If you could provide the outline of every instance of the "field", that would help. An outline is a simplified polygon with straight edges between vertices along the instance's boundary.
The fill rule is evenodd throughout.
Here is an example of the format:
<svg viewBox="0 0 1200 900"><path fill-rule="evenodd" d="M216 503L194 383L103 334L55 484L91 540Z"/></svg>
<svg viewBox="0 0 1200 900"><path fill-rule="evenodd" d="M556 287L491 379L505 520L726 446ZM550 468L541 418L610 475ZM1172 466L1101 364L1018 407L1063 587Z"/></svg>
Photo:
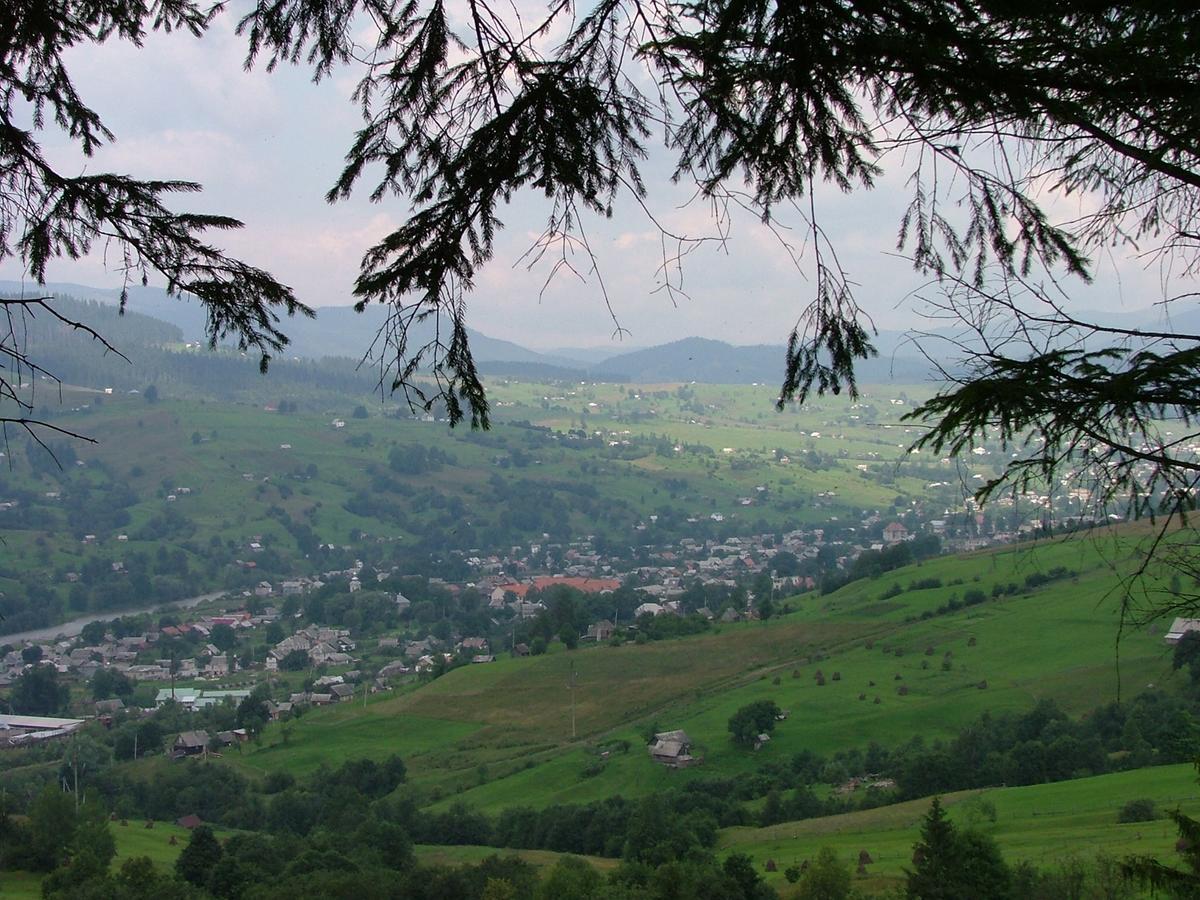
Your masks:
<svg viewBox="0 0 1200 900"><path fill-rule="evenodd" d="M1173 765L1044 785L953 793L942 799L956 825L979 828L994 837L1009 863L1027 861L1047 870L1073 857L1090 863L1099 852L1115 858L1136 854L1152 854L1164 861L1174 860L1175 825L1165 818L1152 822L1116 824L1117 810L1130 799L1150 798L1163 810L1178 808L1190 815L1200 814L1200 791L1193 766ZM781 873L787 867L813 857L822 846L834 847L842 859L857 862L861 850L866 850L874 861L862 881L864 888L877 889L899 882L910 863L921 820L930 807L927 799L844 815L784 824L762 829L736 828L723 831L720 848L750 854L762 872L767 860L774 860L780 872L766 877L783 892L786 884Z"/></svg>
<svg viewBox="0 0 1200 900"><path fill-rule="evenodd" d="M589 384L571 388L498 381L491 385L497 424L487 433L391 415L395 408L346 401L342 407L284 413L261 405L216 403L167 397L150 404L139 396L111 395L96 407L96 392L67 391L67 403L79 404L54 421L97 439L95 444L55 442L62 468L37 448L14 443L0 472L0 499L19 498L19 506L0 511L0 590L10 599L1 611L14 623L31 585L49 585L63 606L59 620L87 610L108 611L166 599L183 589L198 592L244 584L235 561L248 558L252 539L270 551L258 560L277 576L309 572L311 547L296 536L342 547L381 541L397 556L436 549L501 548L551 535L558 541L593 532L621 540L673 542L682 536L788 530L916 496L940 505L955 502L954 466L905 452L916 432L897 421L910 405L866 388L860 404L836 397L776 412L766 386L653 386L631 396L627 385ZM142 560L151 582L134 592L123 583L90 598L64 576L113 560ZM393 453L442 453L450 462L411 470L391 465ZM992 466L975 464L971 470L991 475ZM536 497L525 509L512 509L526 497ZM576 428L573 437L547 430ZM900 459L922 468L896 468Z"/></svg>
<svg viewBox="0 0 1200 900"><path fill-rule="evenodd" d="M173 869L175 860L189 839L189 830L171 823L155 822L152 828L146 828L144 821L130 821L126 825L115 821L109 826L116 843L117 853L112 863L112 870L118 869L125 860L138 857L147 857L160 869L166 871ZM16 900L40 898L42 876L35 873L6 870L0 872L0 898ZM222 840L234 832L218 827L213 829Z"/></svg>
<svg viewBox="0 0 1200 900"><path fill-rule="evenodd" d="M1176 836L1173 824L1164 818L1151 822L1116 824L1116 812L1127 800L1153 799L1161 811L1178 808L1190 815L1200 814L1200 791L1192 765L1172 765L1038 786L957 792L942 798L955 825L982 829L996 840L1009 863L1028 861L1043 869L1054 868L1073 858L1089 863L1099 854L1118 859L1126 855L1147 854L1171 860ZM920 800L856 813L777 825L769 828L732 828L722 831L717 853L741 852L750 855L758 868L786 899L791 890L782 873L788 867L814 857L819 848L832 846L843 860L857 861L860 851L867 850L873 861L855 883L872 893L901 882L929 802ZM163 869L170 867L187 839L186 829L158 822L152 830L132 821L128 826L111 825L118 847L114 868L130 857L147 856ZM449 865L477 863L491 854L516 855L541 868L553 865L561 855L547 851L506 851L490 847L417 845L415 854L421 863ZM0 898L40 898L40 877L28 873L4 872L0 879ZM616 860L586 856L588 862L602 871L612 870ZM767 860L775 861L777 872L766 872Z"/></svg>

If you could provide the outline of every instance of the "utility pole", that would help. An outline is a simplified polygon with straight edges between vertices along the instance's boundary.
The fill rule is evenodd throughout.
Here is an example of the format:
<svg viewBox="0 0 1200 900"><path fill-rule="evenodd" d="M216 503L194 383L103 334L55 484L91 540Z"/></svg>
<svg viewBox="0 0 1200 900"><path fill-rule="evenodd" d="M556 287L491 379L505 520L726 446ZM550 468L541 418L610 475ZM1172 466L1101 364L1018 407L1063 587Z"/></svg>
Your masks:
<svg viewBox="0 0 1200 900"><path fill-rule="evenodd" d="M78 743L73 748L73 758L72 765L74 785L74 806L76 815L78 816L80 802L79 798Z"/></svg>
<svg viewBox="0 0 1200 900"><path fill-rule="evenodd" d="M570 664L570 676L568 685L571 696L571 733L572 739L576 739L576 715L575 692L577 679L577 675L574 661L572 660Z"/></svg>

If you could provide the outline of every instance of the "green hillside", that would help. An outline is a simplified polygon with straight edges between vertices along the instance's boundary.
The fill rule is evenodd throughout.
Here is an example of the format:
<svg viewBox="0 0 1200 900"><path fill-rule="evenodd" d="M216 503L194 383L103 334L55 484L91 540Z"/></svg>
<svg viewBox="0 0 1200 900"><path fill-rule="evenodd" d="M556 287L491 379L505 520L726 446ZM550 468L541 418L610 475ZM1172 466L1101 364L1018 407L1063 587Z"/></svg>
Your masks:
<svg viewBox="0 0 1200 900"><path fill-rule="evenodd" d="M424 686L352 707L313 711L290 726L286 745L277 725L268 730L262 749L244 748L233 764L260 773L280 766L301 773L351 752L379 758L400 751L409 763L410 780L446 804L455 799L492 812L516 804L540 806L654 792L699 778L718 778L752 771L765 762L805 750L828 754L874 742L893 747L919 734L929 740L949 737L984 712L1023 711L1050 698L1074 716L1153 684L1172 683L1170 660L1158 628L1126 634L1117 654L1116 577L1102 564L1108 546L1078 539L933 561L849 586L832 595L797 598L797 611L771 622L720 626L715 633L642 645L605 646L457 669ZM791 714L760 754L739 748L730 741L726 725L736 708L760 699L772 699ZM651 727L687 730L706 759L702 766L682 771L665 770L647 758L644 733ZM992 600L991 587L1053 570L1067 562L1075 573ZM882 605L877 596L893 584L919 579L941 579L943 588L905 591ZM988 599L966 608L920 618L969 590L982 590ZM571 738L572 697L568 687L572 666L576 674L574 705L577 738Z"/></svg>
<svg viewBox="0 0 1200 900"><path fill-rule="evenodd" d="M1200 791L1192 765L1172 765L1044 785L961 792L942 798L957 825L979 828L994 837L1009 862L1030 862L1041 868L1053 868L1073 859L1090 864L1099 853L1117 859L1129 855L1154 855L1165 861L1173 860L1177 835L1173 822L1164 818L1150 822L1117 824L1117 812L1129 799L1153 799L1161 809L1180 809L1191 816L1200 813ZM774 859L780 872L766 876L782 893L787 889L782 873L786 867L814 857L819 847L834 847L841 858L857 863L861 849L874 859L859 882L865 890L878 890L902 881L905 868L911 868L912 849L929 802L925 799L877 809L763 828L731 828L722 833L720 846L724 851L749 853L763 871L767 860Z"/></svg>
<svg viewBox="0 0 1200 900"><path fill-rule="evenodd" d="M85 612L104 613L336 567L356 558L457 579L464 574L447 561L452 553L492 553L542 539L565 542L591 533L610 551L630 556L641 545L667 546L683 539L766 533L854 520L869 510L907 509L912 499L948 504L951 467L933 463L943 480L927 483L925 463L910 473L894 466L903 449L886 428L906 407L887 406L870 413L838 398L778 413L764 387L700 386L635 390L617 385L561 386L496 383L497 425L490 431L450 430L441 422L416 420L370 401L288 401L286 381L276 401L251 405L178 398L165 387L153 403L139 393L68 389L54 424L95 439L94 444L51 437L52 456L29 439L12 439L0 475L0 522L6 540L0 547L0 612L14 631L46 625ZM266 549L251 559L248 546L253 539ZM259 571L249 574L238 562L252 559ZM109 568L112 562L125 562L125 574ZM577 415L558 403L578 404Z"/></svg>

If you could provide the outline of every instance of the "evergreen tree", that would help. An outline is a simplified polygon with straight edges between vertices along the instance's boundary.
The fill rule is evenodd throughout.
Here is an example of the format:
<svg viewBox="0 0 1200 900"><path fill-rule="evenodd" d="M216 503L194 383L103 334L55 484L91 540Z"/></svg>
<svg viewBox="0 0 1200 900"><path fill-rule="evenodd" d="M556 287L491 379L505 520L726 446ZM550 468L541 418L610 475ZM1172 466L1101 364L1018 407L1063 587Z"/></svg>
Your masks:
<svg viewBox="0 0 1200 900"><path fill-rule="evenodd" d="M75 838L76 820L72 799L53 784L48 784L36 798L30 808L27 826L29 858L25 867L40 871L51 871L66 860L67 850Z"/></svg>
<svg viewBox="0 0 1200 900"><path fill-rule="evenodd" d="M973 900L980 897L1001 900L1009 896L1011 875L994 841L986 835L971 831L960 833L949 820L939 798L935 797L922 823L920 841L914 846L913 869L907 872L905 896L910 900Z"/></svg>
<svg viewBox="0 0 1200 900"><path fill-rule="evenodd" d="M177 876L190 883L199 887L207 886L210 875L222 858L223 849L209 826L202 824L193 829L189 841L176 860L175 869Z"/></svg>

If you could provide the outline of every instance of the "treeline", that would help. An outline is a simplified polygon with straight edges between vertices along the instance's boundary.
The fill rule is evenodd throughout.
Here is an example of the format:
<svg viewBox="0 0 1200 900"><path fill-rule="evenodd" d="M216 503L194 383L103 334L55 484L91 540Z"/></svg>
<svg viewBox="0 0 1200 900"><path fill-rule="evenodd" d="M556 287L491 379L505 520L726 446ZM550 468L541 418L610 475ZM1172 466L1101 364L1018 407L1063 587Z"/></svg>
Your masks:
<svg viewBox="0 0 1200 900"><path fill-rule="evenodd" d="M452 867L417 864L409 834L376 801L353 823L326 823L306 836L241 832L220 841L208 825L195 826L169 872L160 871L146 856L127 859L113 871L116 848L113 832L129 823L112 824L95 804L75 809L70 795L48 786L20 822L0 806L0 867L49 872L41 891L46 900L287 900L297 897L325 897L351 900L494 900L517 897L546 900L768 900L777 896L745 854L731 853L720 863L712 854L678 846L675 855L657 860L625 860L606 875L576 856L564 856L542 873L519 857L491 855L480 862ZM1090 860L1075 856L1042 871L1027 863L1010 866L989 834L953 824L936 798L923 820L900 895L916 900L952 897L987 897L993 900L1054 900L1069 896L1131 900L1139 871L1102 854ZM858 897L849 861L825 846L811 859L783 870L799 897L844 900ZM1196 880L1193 872L1174 870L1185 891ZM871 858L859 854L859 872L864 875ZM653 829L664 824L651 815L645 824ZM564 829L581 823L563 820Z"/></svg>
<svg viewBox="0 0 1200 900"><path fill-rule="evenodd" d="M902 800L946 791L998 785L1030 785L1195 759L1200 751L1200 731L1193 703L1162 691L1148 691L1125 703L1109 703L1074 721L1050 701L1042 700L1028 713L985 714L963 729L954 740L929 744L917 737L892 753L879 756L880 767L894 774Z"/></svg>
<svg viewBox="0 0 1200 900"><path fill-rule="evenodd" d="M168 386L192 396L228 399L250 392L256 395L264 391L334 394L367 397L376 392L377 380L367 371L358 369L355 360L344 358L309 360L281 358L272 361L268 380L261 376L257 357L226 350L210 352L202 348L191 352L170 349L184 340L178 327L132 311L121 314L115 305L56 296L55 311L104 335L126 358L113 353L89 335L48 316L27 316L21 326L27 351L47 371L64 383L96 388L112 387L121 393L155 384L159 390ZM38 414L55 414L58 396L51 393L49 406Z"/></svg>
<svg viewBox="0 0 1200 900"><path fill-rule="evenodd" d="M768 900L776 895L762 881L748 857L736 854L719 864L712 853L718 820L702 794L649 797L635 803L617 799L583 807L509 811L494 822L460 805L438 815L419 810L413 797L401 790L406 770L398 756L384 761L352 760L335 769L323 768L300 781L278 770L256 785L226 766L197 761L166 765L150 780L111 766L89 780L82 815L54 777L19 808L0 808L0 867L49 872L42 894L48 898L218 898L257 900L299 896L425 898L528 897L562 900L577 897L664 900L684 896L728 900ZM416 865L412 849L414 840L427 843L536 845L621 856L623 865L606 879L585 863L566 858L540 881L533 867L514 858L492 857L480 864L451 869ZM242 831L221 843L206 824L196 828L177 859L172 879L134 860L110 872L115 849L112 828L137 827L130 819L172 820L187 814ZM74 746L69 758L87 760L90 773L95 747ZM16 791L1 794L7 804L23 795Z"/></svg>
<svg viewBox="0 0 1200 900"><path fill-rule="evenodd" d="M903 541L879 550L864 550L854 561L848 569L841 571L833 570L822 573L819 590L824 594L831 593L852 582L866 578L876 578L886 573L941 554L941 541L937 535L922 535L910 541Z"/></svg>

